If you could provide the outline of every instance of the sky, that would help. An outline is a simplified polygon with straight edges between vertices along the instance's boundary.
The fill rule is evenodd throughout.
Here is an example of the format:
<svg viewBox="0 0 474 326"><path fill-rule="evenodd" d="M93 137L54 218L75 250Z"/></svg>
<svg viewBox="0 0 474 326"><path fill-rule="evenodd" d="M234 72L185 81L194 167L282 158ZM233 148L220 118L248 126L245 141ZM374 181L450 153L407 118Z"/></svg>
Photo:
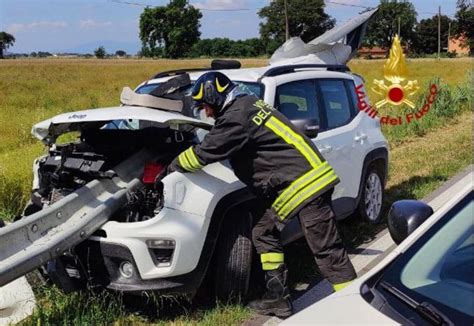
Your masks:
<svg viewBox="0 0 474 326"><path fill-rule="evenodd" d="M157 5L165 5L169 0L0 0L0 31L7 31L15 36L16 42L8 51L18 53L29 53L33 51L92 53L94 49L101 45L105 46L107 51L112 53L119 49L135 54L140 48L138 33L139 16L145 7L136 4ZM258 9L268 4L271 0L190 0L191 4L203 10L201 22L201 38L226 37L232 39L244 39L258 36L260 19L257 14ZM378 4L379 0L325 0L327 13L334 17L338 23L343 22L360 12L364 6L373 7ZM418 19L428 18L434 15L440 5L442 13L453 16L456 10L456 0L412 0L418 13ZM129 3L130 4L117 3L116 1ZM337 2L346 4L345 6L335 3Z"/></svg>

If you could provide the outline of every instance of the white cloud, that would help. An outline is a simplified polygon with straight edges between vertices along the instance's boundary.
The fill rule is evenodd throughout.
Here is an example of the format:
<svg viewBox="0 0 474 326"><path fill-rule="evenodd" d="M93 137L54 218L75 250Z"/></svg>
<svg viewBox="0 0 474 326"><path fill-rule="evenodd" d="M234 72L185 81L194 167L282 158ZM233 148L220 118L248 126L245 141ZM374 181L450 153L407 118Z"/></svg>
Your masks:
<svg viewBox="0 0 474 326"><path fill-rule="evenodd" d="M62 21L38 21L40 22L35 22L27 24L15 23L10 25L5 29L10 33L16 33L29 30L46 29L57 29L67 27L68 25L66 22Z"/></svg>
<svg viewBox="0 0 474 326"><path fill-rule="evenodd" d="M246 8L247 6L247 0L206 0L203 2L197 2L193 4L196 8L201 9L217 10L226 9L237 9Z"/></svg>
<svg viewBox="0 0 474 326"><path fill-rule="evenodd" d="M103 22L92 20L94 19L88 19L86 20L80 20L79 24L80 28L85 29L99 28L104 27L110 26L113 24L109 21Z"/></svg>

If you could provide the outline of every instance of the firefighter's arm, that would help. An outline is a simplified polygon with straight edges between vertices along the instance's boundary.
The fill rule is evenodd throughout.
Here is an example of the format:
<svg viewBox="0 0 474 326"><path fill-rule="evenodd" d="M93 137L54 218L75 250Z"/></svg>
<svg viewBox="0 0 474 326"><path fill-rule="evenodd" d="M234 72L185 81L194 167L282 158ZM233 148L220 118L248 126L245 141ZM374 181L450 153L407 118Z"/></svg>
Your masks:
<svg viewBox="0 0 474 326"><path fill-rule="evenodd" d="M225 117L216 120L216 124L204 138L201 144L195 145L190 147L179 155L170 165L170 171L189 172L194 172L209 164L230 158L236 152L242 148L248 141L249 136L243 125L238 121Z"/></svg>

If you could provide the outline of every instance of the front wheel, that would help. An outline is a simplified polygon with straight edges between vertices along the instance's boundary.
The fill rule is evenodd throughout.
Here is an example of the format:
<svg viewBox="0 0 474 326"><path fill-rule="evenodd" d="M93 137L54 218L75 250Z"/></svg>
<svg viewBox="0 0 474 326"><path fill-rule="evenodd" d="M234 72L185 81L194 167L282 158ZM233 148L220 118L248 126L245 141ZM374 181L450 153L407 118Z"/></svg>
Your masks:
<svg viewBox="0 0 474 326"><path fill-rule="evenodd" d="M250 212L234 210L231 213L226 215L223 220L219 240L217 244L215 275L215 286L217 298L226 302L239 301L244 299L248 291L251 272L253 247L251 242L252 222L252 216Z"/></svg>
<svg viewBox="0 0 474 326"><path fill-rule="evenodd" d="M374 224L378 224L382 217L382 206L384 193L382 172L381 174L380 170L373 164L368 170L366 174L365 179L362 185L362 193L359 204L359 212L360 216L366 219L369 223Z"/></svg>

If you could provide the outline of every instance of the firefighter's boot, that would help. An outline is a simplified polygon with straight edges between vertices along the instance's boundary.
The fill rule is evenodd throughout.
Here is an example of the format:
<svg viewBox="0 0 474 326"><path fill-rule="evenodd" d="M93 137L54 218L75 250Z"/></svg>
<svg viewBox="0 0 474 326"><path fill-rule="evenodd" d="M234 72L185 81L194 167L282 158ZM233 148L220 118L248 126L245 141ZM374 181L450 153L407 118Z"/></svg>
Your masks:
<svg viewBox="0 0 474 326"><path fill-rule="evenodd" d="M267 291L260 300L255 300L249 303L248 307L256 312L256 313L264 315L274 315L278 317L289 317L292 313L292 305L290 300L289 291L287 284L287 275L288 273L285 264L281 264L277 269L266 271L265 277L266 287Z"/></svg>

